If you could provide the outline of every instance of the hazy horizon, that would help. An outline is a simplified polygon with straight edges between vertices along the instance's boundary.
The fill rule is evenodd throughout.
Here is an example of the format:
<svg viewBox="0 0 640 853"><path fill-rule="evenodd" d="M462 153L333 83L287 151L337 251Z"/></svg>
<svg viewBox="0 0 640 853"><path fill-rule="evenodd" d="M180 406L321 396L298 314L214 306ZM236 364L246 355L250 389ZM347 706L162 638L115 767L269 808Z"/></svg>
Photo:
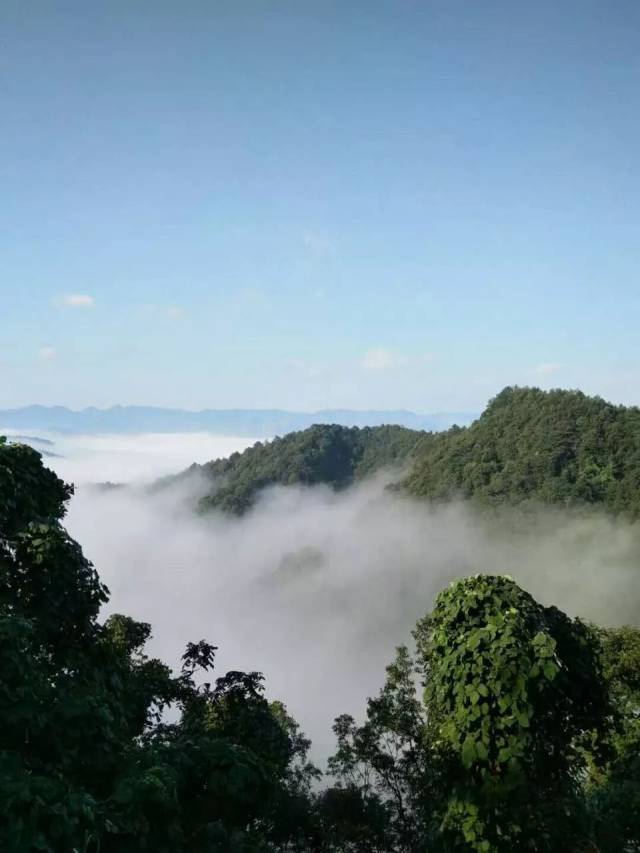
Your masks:
<svg viewBox="0 0 640 853"><path fill-rule="evenodd" d="M309 408L305 409L270 407L253 407L249 406L229 407L205 406L201 408L192 408L180 406L165 405L154 405L143 403L133 403L129 404L115 403L98 406L91 404L76 407L53 403L45 404L35 402L18 406L7 406L0 409L0 413L7 411L17 411L36 408L47 409L64 409L74 413L89 411L105 412L115 409L134 409L139 408L163 411L197 414L208 412L267 412L274 411L295 414L312 414L325 412L340 411L361 413L374 412L405 413L419 415L446 414L449 412L432 411L419 412L405 408L376 408L326 407L318 409Z"/></svg>
<svg viewBox="0 0 640 853"><path fill-rule="evenodd" d="M183 409L138 406L134 407L118 406L102 409L91 407L75 410L64 407L42 407L37 405L13 409L0 410L0 432L29 436L54 433L63 437L67 434L92 435L175 433L200 433L214 435L253 437L270 437L305 429L317 423L336 423L346 427L372 427L390 423L421 430L438 431L457 425L467 425L477 417L477 413L445 413L419 414L404 410L379 410L327 409L309 412L274 409L208 409L192 411Z"/></svg>

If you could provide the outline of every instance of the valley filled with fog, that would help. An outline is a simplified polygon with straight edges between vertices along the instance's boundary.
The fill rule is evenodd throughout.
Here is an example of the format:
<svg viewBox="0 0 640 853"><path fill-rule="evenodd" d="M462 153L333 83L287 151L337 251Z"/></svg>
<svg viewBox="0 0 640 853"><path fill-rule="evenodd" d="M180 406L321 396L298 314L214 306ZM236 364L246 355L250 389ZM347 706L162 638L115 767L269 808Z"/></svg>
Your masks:
<svg viewBox="0 0 640 853"><path fill-rule="evenodd" d="M326 487L275 487L264 491L253 510L239 518L215 513L196 515L194 506L206 485L196 477L152 494L144 486L156 478L249 446L251 439L191 434L82 436L37 435L47 465L76 486L65 524L96 566L112 597L105 611L124 613L151 623L154 635L148 650L175 666L187 641L205 638L218 646L216 675L232 668L263 671L269 696L282 699L313 741L313 754L321 761L334 749L331 721L342 711L362 716L366 696L376 694L396 645L408 641L415 621L430 609L435 594L452 579L480 572L508 573L540 600L602 624L619 625L636 619L638 586L634 579L640 547L635 527L594 511L587 514L548 509L528 513L526 522L508 510L481 515L461 503L436 508L389 492L382 474L337 493ZM94 484L106 481L128 484L126 488L100 489Z"/></svg>

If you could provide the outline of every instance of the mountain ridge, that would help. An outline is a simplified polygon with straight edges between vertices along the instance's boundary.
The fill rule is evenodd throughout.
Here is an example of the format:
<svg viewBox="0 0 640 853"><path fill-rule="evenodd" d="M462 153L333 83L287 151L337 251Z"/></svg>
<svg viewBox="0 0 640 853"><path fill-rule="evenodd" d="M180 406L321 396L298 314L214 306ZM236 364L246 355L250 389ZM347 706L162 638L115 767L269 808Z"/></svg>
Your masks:
<svg viewBox="0 0 640 853"><path fill-rule="evenodd" d="M311 412L291 411L284 409L205 409L194 411L178 408L115 405L107 408L88 407L76 410L63 406L33 405L0 410L0 428L75 433L197 432L202 431L234 436L265 437L305 429L319 423L364 427L391 424L424 430L445 430L455 423L463 425L475 419L475 414L438 412L431 414L419 414L406 410L380 410L324 409Z"/></svg>

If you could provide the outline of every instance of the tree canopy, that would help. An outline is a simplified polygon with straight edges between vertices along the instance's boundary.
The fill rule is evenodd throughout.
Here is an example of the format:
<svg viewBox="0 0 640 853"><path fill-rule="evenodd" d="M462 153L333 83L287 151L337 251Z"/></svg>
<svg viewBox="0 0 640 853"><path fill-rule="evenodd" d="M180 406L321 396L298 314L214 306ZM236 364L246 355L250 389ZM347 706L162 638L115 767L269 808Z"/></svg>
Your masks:
<svg viewBox="0 0 640 853"><path fill-rule="evenodd" d="M204 510L216 508L238 514L243 513L252 506L260 490L271 485L306 485L325 484L337 489L346 487L355 480L385 467L398 466L405 462L421 433L410 429L398 426L366 427L362 428L333 425L318 425L263 443L259 442L241 453L234 453L229 458L213 461L199 468L212 483L211 493L200 502Z"/></svg>
<svg viewBox="0 0 640 853"><path fill-rule="evenodd" d="M531 501L566 505L597 504L608 510L637 517L640 512L640 409L613 405L597 397L589 397L578 391L543 391L533 388L507 388L491 401L479 419L467 428L455 428L435 436L424 447L416 449L414 466L402 485L412 495L437 499L470 498L489 504L518 504Z"/></svg>

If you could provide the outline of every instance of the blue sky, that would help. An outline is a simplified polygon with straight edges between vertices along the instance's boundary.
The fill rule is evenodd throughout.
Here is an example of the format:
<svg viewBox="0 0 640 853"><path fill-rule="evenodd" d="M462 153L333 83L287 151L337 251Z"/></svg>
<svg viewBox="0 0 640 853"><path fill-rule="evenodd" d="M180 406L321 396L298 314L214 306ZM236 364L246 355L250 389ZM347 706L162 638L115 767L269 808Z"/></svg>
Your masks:
<svg viewBox="0 0 640 853"><path fill-rule="evenodd" d="M625 403L640 403L640 4L635 0L543 0L537 3L460 0L243 0L26 3L8 0L2 6L0 177L0 406L53 402L74 406L138 403L189 407L408 408L419 411L476 410L507 383L576 387Z"/></svg>

